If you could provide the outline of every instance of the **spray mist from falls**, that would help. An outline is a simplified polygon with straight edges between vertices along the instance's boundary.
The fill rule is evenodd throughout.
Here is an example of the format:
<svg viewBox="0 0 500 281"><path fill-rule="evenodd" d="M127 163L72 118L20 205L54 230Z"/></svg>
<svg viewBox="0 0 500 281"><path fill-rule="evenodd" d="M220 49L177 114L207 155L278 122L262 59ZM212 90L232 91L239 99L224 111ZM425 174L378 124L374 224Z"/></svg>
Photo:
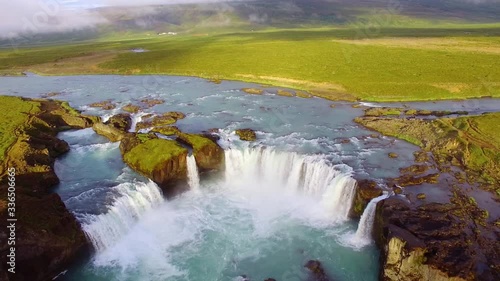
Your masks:
<svg viewBox="0 0 500 281"><path fill-rule="evenodd" d="M270 149L260 148L229 149L225 151L225 162L226 166L225 175L226 186L234 187L251 185L255 192L266 189L281 189L285 192L300 192L318 198L324 209L335 219L339 221L346 221L355 195L356 182L350 175L342 173L326 163L322 158L315 156L306 156L289 152L280 152Z"/></svg>

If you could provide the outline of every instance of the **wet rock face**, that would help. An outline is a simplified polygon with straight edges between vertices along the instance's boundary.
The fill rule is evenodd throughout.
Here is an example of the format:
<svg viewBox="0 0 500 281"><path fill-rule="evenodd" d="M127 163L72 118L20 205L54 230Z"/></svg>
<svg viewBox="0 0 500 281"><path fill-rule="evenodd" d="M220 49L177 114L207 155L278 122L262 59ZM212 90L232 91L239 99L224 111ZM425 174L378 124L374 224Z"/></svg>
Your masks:
<svg viewBox="0 0 500 281"><path fill-rule="evenodd" d="M378 203L374 228L375 238L381 250L381 280L427 280L431 281L440 280L498 280L499 272L499 260L500 248L495 237L486 238L475 234L476 225L468 218L457 215L458 207L452 204L446 204L432 203L415 208L410 207L404 200L393 197Z"/></svg>
<svg viewBox="0 0 500 281"><path fill-rule="evenodd" d="M246 141L254 141L256 140L256 136L255 132L251 129L239 129L234 132L239 136L239 137L241 140Z"/></svg>
<svg viewBox="0 0 500 281"><path fill-rule="evenodd" d="M357 183L356 194L354 198L353 206L350 212L350 218L359 218L368 204L371 200L382 195L383 191L377 187L376 182L369 180L358 180Z"/></svg>
<svg viewBox="0 0 500 281"><path fill-rule="evenodd" d="M224 162L224 150L215 142L213 140L202 135L188 134L182 133L178 135L177 141L178 141L189 146L193 149L193 154L196 160L197 165L200 171L216 170L220 170L223 166Z"/></svg>

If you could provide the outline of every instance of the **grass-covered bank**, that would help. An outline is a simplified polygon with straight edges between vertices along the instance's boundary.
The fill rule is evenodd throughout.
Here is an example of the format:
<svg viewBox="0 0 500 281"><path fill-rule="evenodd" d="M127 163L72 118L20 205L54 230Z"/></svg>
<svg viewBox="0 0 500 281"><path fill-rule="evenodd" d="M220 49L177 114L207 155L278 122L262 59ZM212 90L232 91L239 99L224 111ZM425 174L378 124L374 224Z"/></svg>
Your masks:
<svg viewBox="0 0 500 281"><path fill-rule="evenodd" d="M67 45L0 51L0 73L15 74L26 70L48 75L67 74L166 74L197 76L206 78L238 80L262 83L305 90L328 99L384 101L432 100L481 97L485 96L500 97L500 34L500 26L492 25L467 25L451 27L398 28L394 27L382 28L370 36L359 34L359 29L350 27L338 28L280 29L221 34L187 34L168 37L154 36L119 40L113 39ZM144 48L148 52L138 53L130 52L134 48Z"/></svg>

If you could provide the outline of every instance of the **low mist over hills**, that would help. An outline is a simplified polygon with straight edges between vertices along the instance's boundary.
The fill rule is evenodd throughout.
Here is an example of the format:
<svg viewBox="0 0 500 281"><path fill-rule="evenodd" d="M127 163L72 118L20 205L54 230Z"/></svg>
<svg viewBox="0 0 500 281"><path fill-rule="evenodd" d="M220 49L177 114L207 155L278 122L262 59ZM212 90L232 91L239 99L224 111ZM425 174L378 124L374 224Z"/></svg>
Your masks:
<svg viewBox="0 0 500 281"><path fill-rule="evenodd" d="M6 15L1 29L4 40L0 41L1 46L32 44L40 44L46 42L75 41L91 39L118 33L143 33L150 35L156 35L171 32L227 32L241 30L253 30L273 27L286 28L317 26L340 26L366 24L381 26L414 26L437 23L488 23L500 21L500 2L495 0L331 0L221 1L179 1L167 1L155 0L137 3L132 1L116 0L95 0L93 1L72 1L61 7L37 7L35 3L32 10L22 10L23 15L16 15L16 4L9 4L2 14L8 14L11 8L10 17ZM13 22L20 19L20 23Z"/></svg>

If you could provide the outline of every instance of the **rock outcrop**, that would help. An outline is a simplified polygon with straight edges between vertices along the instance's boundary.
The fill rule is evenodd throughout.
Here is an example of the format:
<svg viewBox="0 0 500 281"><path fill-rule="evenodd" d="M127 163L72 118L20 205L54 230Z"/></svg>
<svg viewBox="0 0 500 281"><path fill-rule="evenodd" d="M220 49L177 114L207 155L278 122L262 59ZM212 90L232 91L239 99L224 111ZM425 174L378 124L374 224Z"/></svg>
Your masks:
<svg viewBox="0 0 500 281"><path fill-rule="evenodd" d="M377 187L376 182L369 180L358 180L357 185L356 192L353 203L352 208L349 214L351 218L360 218L364 210L368 204L371 200L382 195L383 191Z"/></svg>
<svg viewBox="0 0 500 281"><path fill-rule="evenodd" d="M211 139L201 135L189 134L182 133L178 135L177 140L189 146L193 149L193 154L196 160L197 165L201 172L209 170L219 170L223 167L224 163L224 150L216 143Z"/></svg>
<svg viewBox="0 0 500 281"><path fill-rule="evenodd" d="M258 95L262 95L264 91L262 89L254 88L242 88L244 89L240 89L244 92L248 94Z"/></svg>
<svg viewBox="0 0 500 281"><path fill-rule="evenodd" d="M500 264L499 260L500 248L495 237L487 237L476 234L479 226L465 216L459 215L461 211L458 207L452 204L446 204L432 203L413 208L406 202L394 196L378 203L374 228L374 233L376 241L381 250L381 264L380 279L395 281L452 281L473 280L490 281L497 280L500 275Z"/></svg>
<svg viewBox="0 0 500 281"><path fill-rule="evenodd" d="M247 141L255 141L256 139L256 134L252 129L248 129L239 129L234 132L239 136L240 140Z"/></svg>
<svg viewBox="0 0 500 281"><path fill-rule="evenodd" d="M82 129L90 126L99 118L87 116L83 116L63 102L23 99L27 103L31 103L33 107L37 107L37 113L29 116L24 124L20 124L16 131L17 140L9 148L0 172L0 217L6 218L8 214L7 203L3 198L7 198L9 183L8 168L15 168L16 196L16 273L11 275L6 273L7 255L11 246L7 244L8 233L5 220L0 220L0 271L4 276L0 275L0 279L27 281L50 280L76 259L80 254L90 249L85 235L76 219L67 209L58 195L50 192L50 188L59 182L53 168L55 159L69 150L68 144L56 138L58 132L65 129Z"/></svg>
<svg viewBox="0 0 500 281"><path fill-rule="evenodd" d="M96 102L88 105L89 107L100 108L105 110L109 110L114 109L116 108L116 104L112 103L112 101L110 100L105 100L107 101Z"/></svg>
<svg viewBox="0 0 500 281"><path fill-rule="evenodd" d="M106 137L112 142L116 142L122 140L125 136L128 131L131 127L131 122L132 124L131 118L129 114L117 114L119 115L112 116L109 120L104 123L99 122L94 124L93 127L94 131L98 134Z"/></svg>
<svg viewBox="0 0 500 281"><path fill-rule="evenodd" d="M186 159L188 154L188 150L175 141L158 138L155 134L138 134L128 133L122 140L120 144L120 149L123 155L123 159L131 168L152 180L168 193L170 188L179 180L185 180L187 177L187 163Z"/></svg>
<svg viewBox="0 0 500 281"><path fill-rule="evenodd" d="M124 132L128 132L130 130L132 123L132 119L130 115L131 114L125 114L121 113L123 114L118 114L113 116L109 118L110 119L104 123L107 125L109 125L119 130Z"/></svg>
<svg viewBox="0 0 500 281"><path fill-rule="evenodd" d="M153 116L149 118L144 117L145 121L139 122L136 126L136 130L138 131L142 129L157 127L167 126L171 125L175 123L179 120L185 118L185 115L181 112L167 112L163 114L158 116Z"/></svg>

